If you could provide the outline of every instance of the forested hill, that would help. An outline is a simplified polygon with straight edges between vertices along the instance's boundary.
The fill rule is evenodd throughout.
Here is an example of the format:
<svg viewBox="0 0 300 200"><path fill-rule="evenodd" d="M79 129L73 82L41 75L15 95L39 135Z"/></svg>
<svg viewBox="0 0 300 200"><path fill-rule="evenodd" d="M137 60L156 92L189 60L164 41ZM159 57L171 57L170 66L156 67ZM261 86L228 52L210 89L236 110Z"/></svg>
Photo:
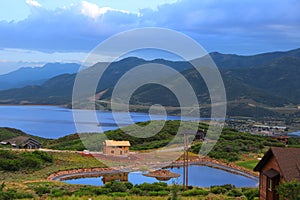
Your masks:
<svg viewBox="0 0 300 200"><path fill-rule="evenodd" d="M243 113L243 109L250 113L260 113L270 115L276 114L272 111L264 109L267 107L281 107L289 105L294 107L300 103L300 49L289 51L268 53L250 56L243 56L214 53L210 54L218 66L222 75L227 95L228 105L230 115L235 115L235 112ZM69 104L71 100L73 85L76 74L65 74L50 79L40 86L31 86L3 91L0 91L0 103L27 104ZM198 97L200 104L206 104L210 101L207 89L202 79L196 71L192 69L190 63L186 62L172 61L168 61L161 59L150 61L146 61L142 59L131 57L112 63L101 79L96 92L106 91L100 97L101 100L109 100L111 93L115 84L124 73L137 66L143 64L159 63L167 65L180 72L189 80L195 91ZM174 96L164 88L156 85L147 85L138 89L134 94L132 98L132 103L136 105L158 103L170 106L176 106L177 102ZM104 63L99 63L84 72L87 77L92 78L97 78L93 70L96 67L100 67Z"/></svg>

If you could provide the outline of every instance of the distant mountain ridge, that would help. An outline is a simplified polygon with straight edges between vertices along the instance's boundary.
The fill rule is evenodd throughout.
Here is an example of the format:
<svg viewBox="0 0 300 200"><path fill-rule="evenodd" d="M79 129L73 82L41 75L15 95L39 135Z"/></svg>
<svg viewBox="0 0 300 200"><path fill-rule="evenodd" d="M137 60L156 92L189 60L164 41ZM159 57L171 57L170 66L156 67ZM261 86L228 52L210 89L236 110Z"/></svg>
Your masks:
<svg viewBox="0 0 300 200"><path fill-rule="evenodd" d="M232 116L242 114L243 110L251 115L276 115L274 111L268 110L268 107L281 107L289 105L296 105L300 104L300 48L285 52L275 52L249 56L230 55L217 53L211 53L211 56L219 68L224 82L227 95L228 105L228 113ZM99 99L109 101L115 84L123 74L138 65L156 63L167 65L178 71L188 79L193 87L197 95L200 104L208 104L210 100L207 88L198 73L194 70L189 62L177 61L169 61L162 59L147 61L139 58L129 57L111 64L105 72L98 85L97 93L103 92ZM0 103L29 104L71 104L72 90L76 74L63 74L50 79L40 86L31 86L15 89L0 91ZM133 94L131 103L136 105L155 104L157 103L169 106L178 106L178 103L173 95L169 91L162 87L155 85L146 85L141 87ZM104 63L98 63L84 71L84 76L91 78L98 78L94 71L97 67L103 67Z"/></svg>
<svg viewBox="0 0 300 200"><path fill-rule="evenodd" d="M216 52L209 53L211 57L219 68L239 68L258 67L262 67L269 64L275 60L285 57L291 57L300 58L300 48L299 48L288 51L281 51L265 53L255 55L245 56L238 55L234 54L224 54Z"/></svg>
<svg viewBox="0 0 300 200"><path fill-rule="evenodd" d="M49 79L56 76L67 73L71 74L75 73L79 70L80 66L79 64L73 63L48 63L41 67L23 67L15 71L11 72L7 74L0 75L0 90L4 90L14 88L18 88L31 85L40 85L47 81Z"/></svg>

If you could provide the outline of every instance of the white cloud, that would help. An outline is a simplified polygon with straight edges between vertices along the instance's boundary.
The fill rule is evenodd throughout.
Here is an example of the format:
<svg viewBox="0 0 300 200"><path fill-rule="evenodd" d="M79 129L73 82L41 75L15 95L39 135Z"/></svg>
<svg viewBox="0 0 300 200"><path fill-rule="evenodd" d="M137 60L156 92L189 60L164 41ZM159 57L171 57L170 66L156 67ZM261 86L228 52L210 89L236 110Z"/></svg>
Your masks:
<svg viewBox="0 0 300 200"><path fill-rule="evenodd" d="M124 10L119 10L108 7L99 7L97 4L91 3L87 1L82 1L81 4L81 12L82 14L95 19L109 11L114 11L129 14L129 12Z"/></svg>
<svg viewBox="0 0 300 200"><path fill-rule="evenodd" d="M38 1L34 0L26 0L26 2L29 6L36 7L42 7L42 6Z"/></svg>
<svg viewBox="0 0 300 200"><path fill-rule="evenodd" d="M270 0L260 1L246 0L242 1L228 0L224 1L196 0L183 0L170 4L159 5L156 9L142 9L135 13L109 7L100 7L96 4L83 0L76 4L63 8L59 8L52 10L41 8L39 3L34 0L25 1L36 8L31 10L32 14L22 21L9 22L5 21L0 21L0 31L1 35L0 44L0 48L9 48L30 49L47 52L66 51L89 51L102 41L106 39L113 34L133 28L141 28L151 26L169 28L185 33L197 40L206 48L210 51L232 52L243 52L242 47L246 53L250 51L256 52L260 51L281 50L299 47L300 43L299 37L300 33L300 13L298 9L300 5L300 0Z"/></svg>

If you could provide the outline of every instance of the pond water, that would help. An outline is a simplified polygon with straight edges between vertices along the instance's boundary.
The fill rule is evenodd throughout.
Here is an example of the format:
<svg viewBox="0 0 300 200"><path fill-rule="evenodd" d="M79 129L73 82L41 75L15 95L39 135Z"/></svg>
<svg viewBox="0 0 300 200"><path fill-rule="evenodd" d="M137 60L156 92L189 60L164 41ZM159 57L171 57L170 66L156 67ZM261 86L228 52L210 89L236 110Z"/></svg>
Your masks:
<svg viewBox="0 0 300 200"><path fill-rule="evenodd" d="M197 186L202 187L208 187L214 185L232 184L238 187L258 187L258 179L250 178L240 175L232 173L222 170L205 166L191 165L189 168L189 185ZM62 181L71 184L82 184L98 186L102 186L107 178L108 177L102 176L100 177L89 177L74 179L66 180ZM128 175L128 181L134 184L141 184L145 182L149 183L160 182L156 178L148 177L141 175L145 172L130 172ZM182 180L183 168L181 167L179 168L169 168L170 171L174 173L180 174L180 177L171 179L165 182L169 184L173 184L174 183L178 184L182 184ZM123 173L122 177L125 175Z"/></svg>
<svg viewBox="0 0 300 200"><path fill-rule="evenodd" d="M29 134L47 138L56 138L75 133L77 132L75 126L73 118L73 114L71 109L55 106L0 106L0 127L7 127L16 128L21 130ZM100 123L100 125L88 119L84 119L78 122L82 127L86 127L86 132L98 132L117 129L118 127L115 122L113 117L112 112L106 111L96 111L97 118ZM150 116L146 113L139 113L131 112L132 121L134 122L142 122L150 120ZM152 115L151 120L163 120L166 118L164 116L156 115ZM170 120L180 120L180 116L168 116L167 119ZM124 126L132 124L132 122L124 120L121 125ZM123 117L126 113L113 113L119 117ZM92 111L82 110L80 111L84 114L87 114Z"/></svg>

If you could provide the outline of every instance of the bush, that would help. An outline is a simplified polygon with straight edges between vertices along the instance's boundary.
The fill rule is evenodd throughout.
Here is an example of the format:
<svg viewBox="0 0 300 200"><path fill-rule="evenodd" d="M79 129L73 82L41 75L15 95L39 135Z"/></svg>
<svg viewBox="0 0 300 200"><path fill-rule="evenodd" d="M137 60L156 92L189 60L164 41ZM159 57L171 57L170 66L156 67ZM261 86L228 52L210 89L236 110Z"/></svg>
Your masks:
<svg viewBox="0 0 300 200"><path fill-rule="evenodd" d="M116 192L112 193L112 196L117 197L124 197L128 195L127 193L123 192Z"/></svg>
<svg viewBox="0 0 300 200"><path fill-rule="evenodd" d="M181 186L178 185L173 183L171 190L171 196L167 199L170 200L177 200L178 198L179 187Z"/></svg>
<svg viewBox="0 0 300 200"><path fill-rule="evenodd" d="M21 166L21 161L19 160L11 160L3 158L0 161L0 169L6 171L16 171L20 170Z"/></svg>
<svg viewBox="0 0 300 200"><path fill-rule="evenodd" d="M233 185L229 184L226 184L219 186L222 187L229 191L230 190L237 188Z"/></svg>
<svg viewBox="0 0 300 200"><path fill-rule="evenodd" d="M34 151L32 154L44 161L46 162L53 163L53 157L52 155L45 153L47 152L39 151Z"/></svg>
<svg viewBox="0 0 300 200"><path fill-rule="evenodd" d="M225 194L227 191L227 189L223 187L219 186L212 186L210 189L211 192L215 194Z"/></svg>
<svg viewBox="0 0 300 200"><path fill-rule="evenodd" d="M33 169L40 169L42 165L42 160L36 157L34 157L29 154L28 154L23 157L22 166L26 166L26 168Z"/></svg>
<svg viewBox="0 0 300 200"><path fill-rule="evenodd" d="M190 190L182 192L182 196L198 196L200 195L205 196L209 194L210 192L206 190L200 189L192 189L194 190Z"/></svg>
<svg viewBox="0 0 300 200"><path fill-rule="evenodd" d="M43 186L39 186L35 188L34 189L35 193L39 195L40 196L45 195L43 194L47 194L51 192L50 188Z"/></svg>
<svg viewBox="0 0 300 200"><path fill-rule="evenodd" d="M230 162L236 161L240 159L240 155L242 154L251 152L256 153L260 152L266 146L285 146L282 143L271 138L257 135L251 135L250 133L246 133L238 132L234 130L228 128L224 128L222 133L219 139L216 144L213 148L208 155L213 158L218 159L222 159L226 160ZM197 143L191 146L191 151L198 154L201 147L201 143ZM293 140L292 143L296 143Z"/></svg>
<svg viewBox="0 0 300 200"><path fill-rule="evenodd" d="M102 194L101 192L105 191L104 189L108 190L105 188L100 188L89 186L85 186L76 191L74 193L75 196L87 196L85 195L91 196L91 195L93 196ZM110 189L108 193L112 192L110 191Z"/></svg>
<svg viewBox="0 0 300 200"><path fill-rule="evenodd" d="M99 188L98 192L97 190L97 195L107 195L111 192L110 189L106 188Z"/></svg>
<svg viewBox="0 0 300 200"><path fill-rule="evenodd" d="M256 198L254 197L259 197L259 189L257 188L242 188L242 191L247 198L249 200L253 200Z"/></svg>
<svg viewBox="0 0 300 200"><path fill-rule="evenodd" d="M105 184L104 188L108 188L113 192L125 192L127 189L126 185L125 184L125 183L118 181L113 181L111 182L110 182L106 184Z"/></svg>
<svg viewBox="0 0 300 200"><path fill-rule="evenodd" d="M156 182L152 184L148 183L144 183L138 186L136 187L138 187L143 191L160 191L169 190L169 189L166 183L160 182Z"/></svg>
<svg viewBox="0 0 300 200"><path fill-rule="evenodd" d="M299 200L300 198L300 182L296 180L292 181L283 183L278 186L277 187L278 194L284 199L295 200Z"/></svg>
<svg viewBox="0 0 300 200"><path fill-rule="evenodd" d="M5 191L0 191L0 200L6 200L23 199L28 198L32 199L33 197L33 195L29 193L20 193L13 189L8 189L8 190L4 192Z"/></svg>
<svg viewBox="0 0 300 200"><path fill-rule="evenodd" d="M140 188L134 187L130 190L131 195L132 194L137 195L141 195L142 194L142 190Z"/></svg>
<svg viewBox="0 0 300 200"><path fill-rule="evenodd" d="M133 184L129 182L124 182L124 186L125 185L127 189L132 189L133 188Z"/></svg>
<svg viewBox="0 0 300 200"><path fill-rule="evenodd" d="M42 168L43 165L47 163L53 163L53 159L52 156L50 156L45 152L36 151L32 152L28 152L22 153L5 150L1 150L0 153L1 160L0 161L0 170L7 171L11 171L28 170L36 170Z"/></svg>
<svg viewBox="0 0 300 200"><path fill-rule="evenodd" d="M151 196L165 196L169 195L169 191L149 191L148 195Z"/></svg>
<svg viewBox="0 0 300 200"><path fill-rule="evenodd" d="M240 190L236 189L234 189L230 190L227 194L229 196L235 197L239 197L243 195L243 194Z"/></svg>

